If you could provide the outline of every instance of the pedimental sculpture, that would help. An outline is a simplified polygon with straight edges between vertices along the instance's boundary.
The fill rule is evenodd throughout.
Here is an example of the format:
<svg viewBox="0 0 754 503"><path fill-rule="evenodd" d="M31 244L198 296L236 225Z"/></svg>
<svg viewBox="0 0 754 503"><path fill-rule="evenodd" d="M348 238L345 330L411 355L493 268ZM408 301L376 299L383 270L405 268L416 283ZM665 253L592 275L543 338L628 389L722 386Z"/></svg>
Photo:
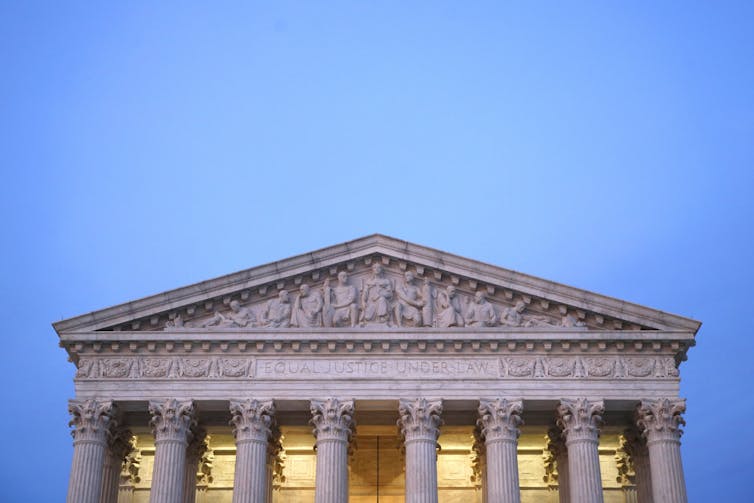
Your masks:
<svg viewBox="0 0 754 503"><path fill-rule="evenodd" d="M640 502L671 503L687 501L679 446L685 401L679 397L679 367L693 343L699 322L380 235L374 235L55 323L60 343L76 366L75 397L69 402L74 449L68 493L68 503L227 503L461 502Z"/></svg>

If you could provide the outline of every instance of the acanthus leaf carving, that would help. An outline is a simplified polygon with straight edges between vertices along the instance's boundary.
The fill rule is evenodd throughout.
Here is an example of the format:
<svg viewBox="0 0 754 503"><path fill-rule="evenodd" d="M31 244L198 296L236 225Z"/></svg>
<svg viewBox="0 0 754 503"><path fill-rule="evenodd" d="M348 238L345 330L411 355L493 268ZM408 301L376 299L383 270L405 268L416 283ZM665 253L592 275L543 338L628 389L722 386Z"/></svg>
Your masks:
<svg viewBox="0 0 754 503"><path fill-rule="evenodd" d="M589 400L586 398L577 398L575 399L562 399L558 408L558 413L557 424L563 431L567 443L579 440L585 440L596 441L599 435L599 430L602 423L602 415L604 412L604 402L601 400Z"/></svg>
<svg viewBox="0 0 754 503"><path fill-rule="evenodd" d="M350 441L354 424L353 418L354 408L354 404L353 400L340 400L336 398L328 398L324 400L312 400L310 404L310 411L312 416L310 423L313 427L313 433L317 441L324 440L333 440Z"/></svg>
<svg viewBox="0 0 754 503"><path fill-rule="evenodd" d="M437 440L439 433L439 429L442 423L441 415L443 408L442 400L428 400L424 398L418 398L416 399L400 399L399 404L399 416L398 425L404 438L406 441L419 438Z"/></svg>
<svg viewBox="0 0 754 503"><path fill-rule="evenodd" d="M84 400L70 400L68 406L69 412L72 418L68 425L73 427L71 433L74 439L74 443L81 441L92 441L105 443L110 432L111 424L114 420L116 409L112 401L100 401L93 399L88 399Z"/></svg>
<svg viewBox="0 0 754 503"><path fill-rule="evenodd" d="M230 406L231 418L230 423L233 428L233 435L238 440L252 440L267 441L271 434L274 423L275 406L271 400L261 401L254 399L248 399L244 400L230 400Z"/></svg>
<svg viewBox="0 0 754 503"><path fill-rule="evenodd" d="M191 436L191 431L196 425L194 402L190 400L186 401L179 401L175 399L168 399L163 401L154 400L149 402L149 412L152 417L150 423L156 440L167 439L188 443Z"/></svg>
<svg viewBox="0 0 754 503"><path fill-rule="evenodd" d="M522 400L509 400L505 398L498 398L494 399L481 399L478 409L479 418L476 425L481 429L481 434L486 442L496 441L501 439L510 440L514 440L518 438L520 434L519 426L523 425L523 420L521 416L523 409L523 404Z"/></svg>
<svg viewBox="0 0 754 503"><path fill-rule="evenodd" d="M636 410L636 423L642 434L646 438L648 443L655 441L667 439L678 441L683 432L681 426L685 425L685 421L682 416L686 409L685 400L673 398L673 399L664 398L655 400L642 400Z"/></svg>

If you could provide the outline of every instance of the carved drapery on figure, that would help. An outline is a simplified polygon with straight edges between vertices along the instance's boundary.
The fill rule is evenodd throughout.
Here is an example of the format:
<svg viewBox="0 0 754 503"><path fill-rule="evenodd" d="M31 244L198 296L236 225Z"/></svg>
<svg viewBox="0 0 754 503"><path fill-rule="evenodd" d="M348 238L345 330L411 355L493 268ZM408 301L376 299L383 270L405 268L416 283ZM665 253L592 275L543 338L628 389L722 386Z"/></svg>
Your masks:
<svg viewBox="0 0 754 503"><path fill-rule="evenodd" d="M347 271L330 268L330 275L337 275L337 285L331 285L331 277L327 276L320 282L302 282L301 276L293 279L299 291L294 294L283 288L287 281L278 279L275 285L262 286L257 290L262 297L249 304L250 290L245 290L222 297L222 302L208 301L151 317L143 323L138 321L132 323L128 330L152 329L156 326L168 331L203 329L236 329L265 328L269 329L335 327L467 327L568 328L586 328L587 312L560 304L551 304L543 298L534 304L530 295L505 290L503 295L496 294L494 285L482 287L476 280L470 278L463 293L456 287L462 284L458 277L446 276L452 284L442 281L442 271L429 271L417 264L411 271L405 263L400 265L401 272L383 267L391 261L382 259L382 263L370 259L365 262L372 267L358 272L358 279L351 281ZM606 326L604 316L596 316L591 325ZM316 281L322 276L314 272L311 277ZM273 292L276 285L278 294L272 296L267 292ZM345 265L349 272L355 268L351 265Z"/></svg>

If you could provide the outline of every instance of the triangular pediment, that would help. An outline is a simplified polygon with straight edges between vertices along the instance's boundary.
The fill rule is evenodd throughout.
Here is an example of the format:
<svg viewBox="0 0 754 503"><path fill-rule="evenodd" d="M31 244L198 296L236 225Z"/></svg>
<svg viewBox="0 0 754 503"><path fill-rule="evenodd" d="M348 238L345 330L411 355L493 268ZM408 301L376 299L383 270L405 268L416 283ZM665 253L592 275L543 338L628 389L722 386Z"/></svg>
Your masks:
<svg viewBox="0 0 754 503"><path fill-rule="evenodd" d="M701 324L697 321L553 282L382 235L374 235L260 266L54 323L57 333L96 331L213 331L240 330L397 328L418 330L425 328L548 330L678 330L696 332Z"/></svg>

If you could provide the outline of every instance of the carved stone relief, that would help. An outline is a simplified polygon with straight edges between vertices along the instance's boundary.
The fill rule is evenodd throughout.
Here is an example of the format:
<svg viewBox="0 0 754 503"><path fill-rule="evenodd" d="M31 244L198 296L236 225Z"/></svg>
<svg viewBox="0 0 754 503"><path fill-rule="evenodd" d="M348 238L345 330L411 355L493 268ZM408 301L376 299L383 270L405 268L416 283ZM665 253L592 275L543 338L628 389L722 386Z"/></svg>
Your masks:
<svg viewBox="0 0 754 503"><path fill-rule="evenodd" d="M543 328L551 329L566 328L586 328L585 313L560 306L558 312L551 312L549 302L543 301L534 306L530 297L509 292L502 296L489 297L496 290L491 287L477 289L477 281L468 280L474 290L462 292L457 288L458 278L453 278L453 284L432 281L422 268L416 267L417 273L407 269L405 263L400 277L396 271L386 269L381 263L373 262L368 272L361 272L356 280L345 271L337 271L337 283L333 285L330 277L325 277L320 284L301 283L297 278L298 291L293 295L283 288L285 281L277 282L278 292L274 297L248 303L248 293L240 297L244 300L224 298L221 308L212 308L218 303L208 302L198 308L194 306L181 311L172 312L162 326L165 331L213 329L356 327L435 327L439 328L464 327L480 328L491 327ZM138 326L144 329L158 322L156 318ZM259 291L267 295L268 287L262 287ZM443 275L435 273L435 280ZM599 316L600 324L605 320Z"/></svg>

